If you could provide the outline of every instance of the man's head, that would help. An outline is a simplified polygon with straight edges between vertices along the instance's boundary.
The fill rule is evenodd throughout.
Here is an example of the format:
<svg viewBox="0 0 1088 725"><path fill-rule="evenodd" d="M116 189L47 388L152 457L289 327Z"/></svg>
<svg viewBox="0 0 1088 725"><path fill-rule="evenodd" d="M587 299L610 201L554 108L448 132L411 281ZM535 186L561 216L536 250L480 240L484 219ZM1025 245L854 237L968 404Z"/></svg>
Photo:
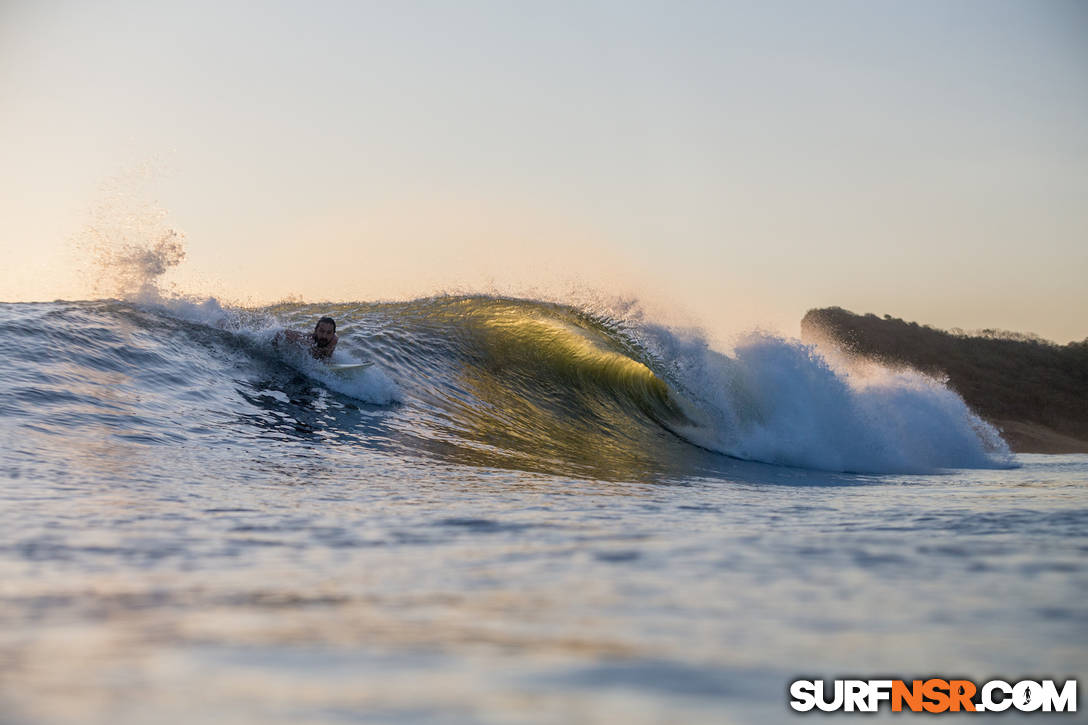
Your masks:
<svg viewBox="0 0 1088 725"><path fill-rule="evenodd" d="M316 324L313 336L316 346L322 348L327 347L335 341L336 322L330 317L322 317Z"/></svg>

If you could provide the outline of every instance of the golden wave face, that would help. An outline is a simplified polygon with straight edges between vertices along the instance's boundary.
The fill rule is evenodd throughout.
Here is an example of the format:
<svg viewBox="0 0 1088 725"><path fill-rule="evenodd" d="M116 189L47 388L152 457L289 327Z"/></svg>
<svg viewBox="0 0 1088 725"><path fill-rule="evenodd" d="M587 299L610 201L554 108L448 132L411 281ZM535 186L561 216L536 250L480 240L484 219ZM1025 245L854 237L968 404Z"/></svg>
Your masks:
<svg viewBox="0 0 1088 725"><path fill-rule="evenodd" d="M474 296L433 298L401 303L317 306L282 306L268 310L281 317L303 319L326 314L336 317L343 344L355 354L399 371L399 382L411 404L422 410L410 432L424 439L422 447L460 461L543 472L588 475L608 479L655 477L679 467L687 470L690 459L708 456L670 432L691 424L670 385L654 371L652 356L613 323L561 305L518 299Z"/></svg>

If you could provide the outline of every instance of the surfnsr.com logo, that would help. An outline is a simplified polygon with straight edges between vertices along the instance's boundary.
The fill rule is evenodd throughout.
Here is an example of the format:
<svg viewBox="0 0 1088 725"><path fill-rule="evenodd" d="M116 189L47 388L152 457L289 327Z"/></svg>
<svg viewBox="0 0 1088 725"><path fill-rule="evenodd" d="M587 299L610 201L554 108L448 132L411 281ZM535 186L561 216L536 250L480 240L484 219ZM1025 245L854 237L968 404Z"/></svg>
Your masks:
<svg viewBox="0 0 1088 725"><path fill-rule="evenodd" d="M1024 680L1012 683L1001 680L992 680L979 685L968 680L931 678L924 680L868 680L852 679L828 681L820 680L795 680L789 687L791 709L805 713L815 709L826 712L876 712L885 704L894 712L917 712L934 713L957 712L1001 712L1011 708L1024 712L1077 712L1077 680L1067 680L1059 687L1054 680Z"/></svg>

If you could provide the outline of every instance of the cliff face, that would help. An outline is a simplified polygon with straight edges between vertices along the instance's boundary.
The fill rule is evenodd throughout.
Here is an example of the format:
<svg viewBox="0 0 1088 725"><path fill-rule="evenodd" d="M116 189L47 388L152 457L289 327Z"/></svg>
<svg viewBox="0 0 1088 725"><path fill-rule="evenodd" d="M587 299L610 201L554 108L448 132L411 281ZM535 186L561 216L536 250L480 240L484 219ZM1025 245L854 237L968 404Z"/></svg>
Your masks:
<svg viewBox="0 0 1088 725"><path fill-rule="evenodd" d="M1032 336L985 331L977 336L948 332L886 316L858 315L837 307L810 310L802 320L802 338L807 342L826 342L849 354L877 360L889 366L905 365L932 375L947 377L949 386L959 393L973 410L999 428L1012 448L1020 452L1088 452L1088 340L1061 346Z"/></svg>

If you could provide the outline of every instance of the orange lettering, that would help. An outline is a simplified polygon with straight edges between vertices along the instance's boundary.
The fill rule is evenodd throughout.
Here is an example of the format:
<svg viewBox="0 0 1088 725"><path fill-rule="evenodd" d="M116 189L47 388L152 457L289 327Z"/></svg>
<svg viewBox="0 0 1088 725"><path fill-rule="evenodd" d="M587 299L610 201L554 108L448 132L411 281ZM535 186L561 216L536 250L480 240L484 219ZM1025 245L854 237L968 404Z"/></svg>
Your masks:
<svg viewBox="0 0 1088 725"><path fill-rule="evenodd" d="M962 705L963 710L971 712L975 711L975 707L971 699L974 695L976 691L976 687L972 682L965 680L953 680L949 682L950 702L950 711L959 712Z"/></svg>
<svg viewBox="0 0 1088 725"><path fill-rule="evenodd" d="M946 694L949 688L949 683L941 679L930 679L925 682L922 689L923 695L931 702L923 702L923 707L927 712L936 713L940 713L946 711L949 706L949 696Z"/></svg>
<svg viewBox="0 0 1088 725"><path fill-rule="evenodd" d="M892 682L891 701L891 709L895 712L901 712L905 700L910 710L914 712L919 712L922 708L922 681L918 680L913 680L911 689L907 687L906 683L901 680L896 680Z"/></svg>

